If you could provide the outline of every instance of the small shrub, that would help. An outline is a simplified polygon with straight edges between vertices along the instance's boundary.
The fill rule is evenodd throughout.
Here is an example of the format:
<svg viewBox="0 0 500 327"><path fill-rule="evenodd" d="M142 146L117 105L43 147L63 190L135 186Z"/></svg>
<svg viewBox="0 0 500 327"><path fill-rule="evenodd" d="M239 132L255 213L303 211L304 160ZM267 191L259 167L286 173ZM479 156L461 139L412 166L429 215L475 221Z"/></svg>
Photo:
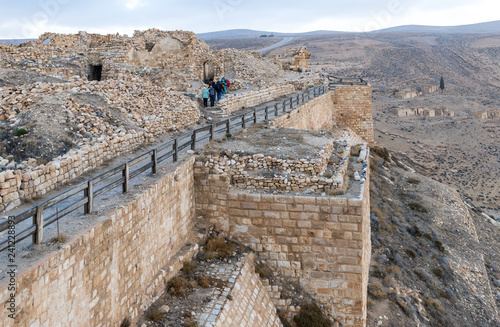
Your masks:
<svg viewBox="0 0 500 327"><path fill-rule="evenodd" d="M224 135L228 138L232 137L232 134L231 133L227 133Z"/></svg>
<svg viewBox="0 0 500 327"><path fill-rule="evenodd" d="M424 302L425 307L432 313L441 313L443 310L440 301L436 299L430 298L432 297L427 297Z"/></svg>
<svg viewBox="0 0 500 327"><path fill-rule="evenodd" d="M410 184L412 184L416 185L420 184L420 180L414 178L410 178L406 181Z"/></svg>
<svg viewBox="0 0 500 327"><path fill-rule="evenodd" d="M217 257L217 253L212 251L206 251L204 255L204 257L205 259L210 261L211 260L215 259Z"/></svg>
<svg viewBox="0 0 500 327"><path fill-rule="evenodd" d="M120 325L120 327L129 327L131 326L131 322L130 318L127 317L123 319Z"/></svg>
<svg viewBox="0 0 500 327"><path fill-rule="evenodd" d="M379 298L383 296L384 294L382 290L382 285L379 281L371 283L368 287L368 293L372 295L374 297Z"/></svg>
<svg viewBox="0 0 500 327"><path fill-rule="evenodd" d="M203 288L209 288L210 286L210 279L208 275L201 275L199 279L199 285Z"/></svg>
<svg viewBox="0 0 500 327"><path fill-rule="evenodd" d="M376 303L376 301L374 299L370 298L368 298L367 301L367 306L369 307L373 307Z"/></svg>
<svg viewBox="0 0 500 327"><path fill-rule="evenodd" d="M233 299L232 296L233 295L228 294L226 297L227 299L231 301Z"/></svg>
<svg viewBox="0 0 500 327"><path fill-rule="evenodd" d="M266 278L268 279L272 277L273 275L272 271L268 265L264 263L259 263L255 268L255 272L262 278Z"/></svg>
<svg viewBox="0 0 500 327"><path fill-rule="evenodd" d="M414 251L410 249L406 249L405 251L409 257L413 259L416 258L416 255Z"/></svg>
<svg viewBox="0 0 500 327"><path fill-rule="evenodd" d="M63 234L60 234L52 238L49 242L50 243L54 244L61 243L65 243L67 241L67 237Z"/></svg>
<svg viewBox="0 0 500 327"><path fill-rule="evenodd" d="M175 296L184 296L187 294L188 290L188 281L184 278L180 276L177 276L170 280L167 285L167 289L169 293Z"/></svg>
<svg viewBox="0 0 500 327"><path fill-rule="evenodd" d="M196 322L189 318L185 319L184 323L184 327L196 327L200 326Z"/></svg>
<svg viewBox="0 0 500 327"><path fill-rule="evenodd" d="M166 313L160 310L158 309L160 308L151 308L147 313L146 318L150 321L157 322L161 322L166 315Z"/></svg>
<svg viewBox="0 0 500 327"><path fill-rule="evenodd" d="M14 134L14 135L18 137L24 135L28 133L26 129L22 128L20 128L16 130Z"/></svg>
<svg viewBox="0 0 500 327"><path fill-rule="evenodd" d="M444 275L443 271L439 268L434 268L432 271L437 277L442 278Z"/></svg>
<svg viewBox="0 0 500 327"><path fill-rule="evenodd" d="M450 301L451 302L453 302L453 300L450 294L444 290L440 290L442 289L438 290L438 295L442 298L444 298Z"/></svg>
<svg viewBox="0 0 500 327"><path fill-rule="evenodd" d="M390 266L386 268L386 270L388 273L392 273L396 275L400 275L401 273L401 268L398 266Z"/></svg>
<svg viewBox="0 0 500 327"><path fill-rule="evenodd" d="M425 232L424 237L431 241L433 240L433 238L431 234L427 233L426 234Z"/></svg>
<svg viewBox="0 0 500 327"><path fill-rule="evenodd" d="M183 268L182 266L181 271L187 274L191 273L196 267L196 263L193 261L184 261L183 264Z"/></svg>
<svg viewBox="0 0 500 327"><path fill-rule="evenodd" d="M320 308L314 303L307 303L302 305L300 310L298 314L294 316L293 320L296 323L297 327L329 327L333 325L323 314Z"/></svg>
<svg viewBox="0 0 500 327"><path fill-rule="evenodd" d="M225 258L229 256L233 253L234 249L234 244L230 242L228 242L222 237L217 237L209 239L206 245L207 252L215 252L221 258Z"/></svg>
<svg viewBox="0 0 500 327"><path fill-rule="evenodd" d="M437 240L435 240L435 244L439 251L441 252L445 252L445 249L441 241Z"/></svg>
<svg viewBox="0 0 500 327"><path fill-rule="evenodd" d="M323 177L327 178L331 178L333 176L333 172L328 171L324 173L323 176Z"/></svg>
<svg viewBox="0 0 500 327"><path fill-rule="evenodd" d="M410 202L409 205L408 205L411 210L422 213L428 213L428 209L419 203L417 202Z"/></svg>
<svg viewBox="0 0 500 327"><path fill-rule="evenodd" d="M279 318L281 322L283 327L292 327L291 323L288 320L288 312L285 310L279 310L278 308L278 318Z"/></svg>

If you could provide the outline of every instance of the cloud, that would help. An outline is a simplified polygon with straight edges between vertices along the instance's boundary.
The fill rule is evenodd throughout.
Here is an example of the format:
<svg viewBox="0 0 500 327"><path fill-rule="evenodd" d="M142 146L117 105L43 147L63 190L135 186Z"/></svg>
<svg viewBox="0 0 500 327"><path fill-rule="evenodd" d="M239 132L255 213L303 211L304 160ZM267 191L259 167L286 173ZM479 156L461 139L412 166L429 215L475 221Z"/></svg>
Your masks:
<svg viewBox="0 0 500 327"><path fill-rule="evenodd" d="M147 5L147 2L145 2L142 0L127 0L125 4L125 7L130 10L134 10L138 8L143 7Z"/></svg>

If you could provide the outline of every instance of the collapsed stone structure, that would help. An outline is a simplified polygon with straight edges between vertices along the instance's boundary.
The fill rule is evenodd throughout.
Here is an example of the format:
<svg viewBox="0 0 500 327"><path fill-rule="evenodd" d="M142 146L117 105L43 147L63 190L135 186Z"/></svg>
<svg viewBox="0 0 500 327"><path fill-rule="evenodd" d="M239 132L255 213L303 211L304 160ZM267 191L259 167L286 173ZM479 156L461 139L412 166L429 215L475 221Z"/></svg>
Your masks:
<svg viewBox="0 0 500 327"><path fill-rule="evenodd" d="M415 98L422 95L435 93L439 90L439 86L437 85L420 85L422 86L407 88L397 92L396 91L394 95L398 98L401 99L408 99Z"/></svg>
<svg viewBox="0 0 500 327"><path fill-rule="evenodd" d="M489 109L491 110L480 111L476 111L472 112L473 117L483 120L494 118L500 118L500 110L493 110Z"/></svg>
<svg viewBox="0 0 500 327"><path fill-rule="evenodd" d="M281 64L284 69L288 69L294 71L307 71L309 68L309 60L311 55L308 51L306 46L284 50L282 54L277 55L273 56L268 56L274 59Z"/></svg>

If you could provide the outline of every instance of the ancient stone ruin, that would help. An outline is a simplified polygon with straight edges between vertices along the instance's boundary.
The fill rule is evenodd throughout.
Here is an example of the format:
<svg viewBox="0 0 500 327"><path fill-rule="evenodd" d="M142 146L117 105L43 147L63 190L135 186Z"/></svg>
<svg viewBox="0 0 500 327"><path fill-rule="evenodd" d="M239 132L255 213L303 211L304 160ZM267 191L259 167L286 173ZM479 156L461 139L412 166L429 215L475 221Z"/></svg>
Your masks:
<svg viewBox="0 0 500 327"><path fill-rule="evenodd" d="M17 278L18 313L16 324L30 326L77 324L89 326L111 326L134 324L158 309L163 317L177 324L187 324L188 319L201 326L229 326L233 325L280 326L312 302L336 326L366 326L368 272L371 252L369 183L370 179L369 150L374 141L370 85L335 85L329 92L319 75L283 70L281 65L254 53L211 50L191 32L167 32L153 29L132 35L98 35L81 32L75 35L44 34L37 40L18 46L0 45L0 66L2 73L18 75L19 83L12 79L0 88L0 125L15 129L16 135L8 140L20 146L41 147L33 140L49 136L35 129L37 123L56 133L55 141L71 136L68 148L47 147L50 154L42 163L40 158L26 158L2 143L11 152L0 173L0 209L10 213L26 199L36 202L47 193L118 156L138 148L167 132L177 135L204 124L196 95L206 79L217 79L230 73L241 83L241 95L228 98L222 107L227 115L292 94L291 102L301 95L294 92L318 84L327 92L316 93L291 108L284 105L282 115L264 121L231 133L201 149L194 147L187 154L179 154L177 145L171 148L178 160L146 175L129 190L129 164L114 183L127 182L122 193L105 195L105 205L91 211L88 205L94 188L89 181L78 184L86 202L85 215L72 217L73 228L65 244L45 242L21 248L22 271ZM174 281L188 270L189 261L200 260L207 284L201 288L202 281L187 280L184 307L163 302L171 296ZM292 51L289 69L304 71L310 56L305 47ZM234 245L223 260L210 259L208 240ZM0 279L0 302L5 303L10 296L4 275ZM1 326L14 326L3 310L0 315ZM35 206L37 225L43 220L43 207ZM271 273L267 277L257 271L264 265ZM147 153L154 165L158 158ZM280 77L280 83L269 80Z"/></svg>

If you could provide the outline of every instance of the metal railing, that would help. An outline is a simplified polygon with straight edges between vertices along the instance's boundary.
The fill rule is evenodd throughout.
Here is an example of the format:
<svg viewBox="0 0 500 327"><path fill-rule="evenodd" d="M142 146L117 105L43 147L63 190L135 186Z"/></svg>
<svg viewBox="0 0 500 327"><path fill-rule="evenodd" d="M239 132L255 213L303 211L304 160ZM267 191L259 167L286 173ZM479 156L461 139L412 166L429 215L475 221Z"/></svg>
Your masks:
<svg viewBox="0 0 500 327"><path fill-rule="evenodd" d="M368 85L368 82L363 79L364 78L358 77L347 77L349 78L341 77L337 77L332 75L328 75L329 83L329 89L331 90L335 88L335 86L344 85L351 85L349 86L358 85Z"/></svg>
<svg viewBox="0 0 500 327"><path fill-rule="evenodd" d="M270 116L277 117L291 111L294 107L325 93L328 89L324 85L311 88L301 94L294 95L278 102L274 105L257 108L212 124L187 132L135 158L71 188L18 214L11 219L0 224L0 233L10 229L13 221L15 225L31 220L31 224L23 227L21 231L15 233L0 241L0 253L8 248L9 241L14 237L16 244L30 237L33 244L41 244L44 240L44 229L57 222L62 218L83 207L83 214L91 214L94 210L94 204L97 198L121 186L123 194L130 191L130 181L150 169L153 174L157 174L160 162L177 162L182 151L188 149L195 150L202 145L212 141L219 137L259 122L269 120Z"/></svg>

